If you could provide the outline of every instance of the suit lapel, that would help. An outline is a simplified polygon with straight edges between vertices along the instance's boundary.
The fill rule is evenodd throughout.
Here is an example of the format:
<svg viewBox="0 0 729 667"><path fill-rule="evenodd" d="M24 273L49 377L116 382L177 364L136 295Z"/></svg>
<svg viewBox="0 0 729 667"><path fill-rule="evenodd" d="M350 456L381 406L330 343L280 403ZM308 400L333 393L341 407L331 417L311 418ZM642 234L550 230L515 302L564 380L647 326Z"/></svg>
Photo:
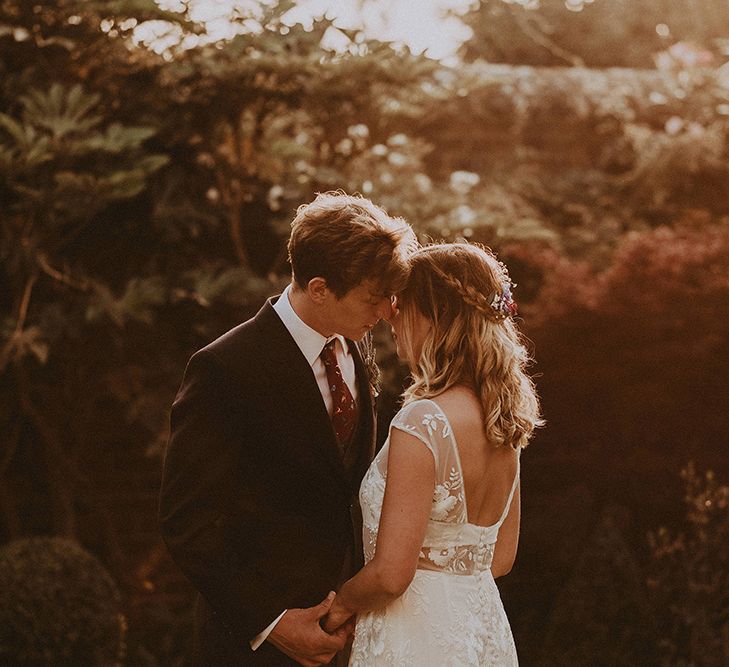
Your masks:
<svg viewBox="0 0 729 667"><path fill-rule="evenodd" d="M324 460L329 463L338 476L345 482L347 477L331 422L312 369L294 340L272 307L276 298L268 300L256 316L255 321L260 333L261 347L261 354L266 356L266 368L270 370L270 382L281 392L280 399L282 408L296 416L296 420L302 430L307 433L312 447L319 450Z"/></svg>

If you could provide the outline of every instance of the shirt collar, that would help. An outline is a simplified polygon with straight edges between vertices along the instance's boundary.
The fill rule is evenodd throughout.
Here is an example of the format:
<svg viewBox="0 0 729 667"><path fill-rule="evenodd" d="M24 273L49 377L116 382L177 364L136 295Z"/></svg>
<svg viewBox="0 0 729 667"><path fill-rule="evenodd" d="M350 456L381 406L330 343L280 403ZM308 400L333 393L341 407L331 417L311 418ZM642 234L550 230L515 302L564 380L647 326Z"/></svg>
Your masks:
<svg viewBox="0 0 729 667"><path fill-rule="evenodd" d="M288 285L277 301L273 304L273 308L311 366L316 362L326 343L333 339L339 339L345 354L349 353L346 339L340 334L336 334L328 338L313 329L302 320L292 307L289 296L291 291L291 285Z"/></svg>

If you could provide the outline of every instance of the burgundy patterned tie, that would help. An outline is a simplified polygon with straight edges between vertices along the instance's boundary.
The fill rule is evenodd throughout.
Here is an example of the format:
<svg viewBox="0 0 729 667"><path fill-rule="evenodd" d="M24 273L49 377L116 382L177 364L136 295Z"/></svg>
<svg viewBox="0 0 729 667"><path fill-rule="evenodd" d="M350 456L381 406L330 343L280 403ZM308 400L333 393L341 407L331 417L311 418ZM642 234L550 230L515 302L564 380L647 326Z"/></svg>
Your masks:
<svg viewBox="0 0 729 667"><path fill-rule="evenodd" d="M348 444L352 436L355 427L357 416L357 408L352 395L344 379L336 358L335 351L336 339L332 339L324 347L320 355L325 368L333 404L332 423L338 442L342 445Z"/></svg>

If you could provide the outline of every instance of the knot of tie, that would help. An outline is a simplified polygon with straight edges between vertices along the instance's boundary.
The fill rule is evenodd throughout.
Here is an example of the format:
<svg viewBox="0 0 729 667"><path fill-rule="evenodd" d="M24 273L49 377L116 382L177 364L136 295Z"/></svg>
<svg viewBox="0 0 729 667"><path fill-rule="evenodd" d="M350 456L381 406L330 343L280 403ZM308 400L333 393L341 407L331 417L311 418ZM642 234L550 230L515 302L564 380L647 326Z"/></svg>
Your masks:
<svg viewBox="0 0 729 667"><path fill-rule="evenodd" d="M333 407L331 417L332 423L338 442L344 446L350 441L356 424L357 414L356 405L351 392L344 379L336 357L335 347L337 339L331 339L324 347L320 355L325 368L328 383L331 394Z"/></svg>

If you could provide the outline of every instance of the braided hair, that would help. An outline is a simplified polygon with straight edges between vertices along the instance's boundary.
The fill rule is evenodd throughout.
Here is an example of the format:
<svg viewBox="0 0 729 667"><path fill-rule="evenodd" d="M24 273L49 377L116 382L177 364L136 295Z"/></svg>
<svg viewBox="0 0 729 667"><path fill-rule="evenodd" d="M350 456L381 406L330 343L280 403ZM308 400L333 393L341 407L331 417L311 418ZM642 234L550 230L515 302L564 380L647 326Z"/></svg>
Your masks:
<svg viewBox="0 0 729 667"><path fill-rule="evenodd" d="M404 344L411 358L413 383L404 393L405 402L435 396L455 385L465 385L472 389L481 402L486 436L495 445L506 445L516 448L526 446L534 428L542 424L539 413L539 401L532 381L525 369L531 360L513 319L517 309L510 294L512 285L505 266L487 249L473 244L457 243L427 245L411 256L409 280L397 299L403 318ZM414 350L409 336L416 311L424 316L430 325L420 350Z"/></svg>

